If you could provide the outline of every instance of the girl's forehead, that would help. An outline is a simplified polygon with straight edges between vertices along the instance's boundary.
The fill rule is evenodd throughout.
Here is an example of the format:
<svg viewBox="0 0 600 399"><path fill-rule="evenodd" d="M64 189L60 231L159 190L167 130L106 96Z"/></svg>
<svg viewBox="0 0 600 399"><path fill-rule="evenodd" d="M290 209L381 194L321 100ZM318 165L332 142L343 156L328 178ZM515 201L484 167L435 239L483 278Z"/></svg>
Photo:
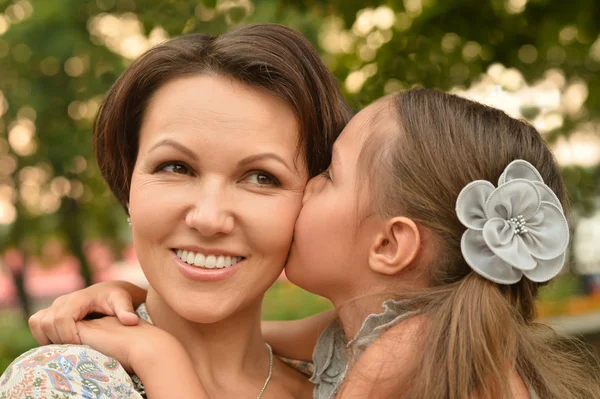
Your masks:
<svg viewBox="0 0 600 399"><path fill-rule="evenodd" d="M340 137L341 141L347 140L362 144L374 136L389 135L398 129L398 122L393 111L391 97L386 96L363 109L352 118L344 132Z"/></svg>

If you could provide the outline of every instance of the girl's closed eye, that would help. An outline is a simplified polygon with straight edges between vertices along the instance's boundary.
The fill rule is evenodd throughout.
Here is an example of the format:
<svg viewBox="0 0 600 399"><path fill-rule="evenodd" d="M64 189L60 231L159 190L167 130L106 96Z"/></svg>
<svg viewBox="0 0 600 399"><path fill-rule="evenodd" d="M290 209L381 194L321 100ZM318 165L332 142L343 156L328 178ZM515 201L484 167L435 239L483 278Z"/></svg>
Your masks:
<svg viewBox="0 0 600 399"><path fill-rule="evenodd" d="M331 170L327 169L321 173L321 176L327 180L332 180L330 171Z"/></svg>
<svg viewBox="0 0 600 399"><path fill-rule="evenodd" d="M277 178L270 174L266 172L262 171L255 171L250 173L250 174L246 176L245 182L255 185L266 187L280 187L281 184Z"/></svg>

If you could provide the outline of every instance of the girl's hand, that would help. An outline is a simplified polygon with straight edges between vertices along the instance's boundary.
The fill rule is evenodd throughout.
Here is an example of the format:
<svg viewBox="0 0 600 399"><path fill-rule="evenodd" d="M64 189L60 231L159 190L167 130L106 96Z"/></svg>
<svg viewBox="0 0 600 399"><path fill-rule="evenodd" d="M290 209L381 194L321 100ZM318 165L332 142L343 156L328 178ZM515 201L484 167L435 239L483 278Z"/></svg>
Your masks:
<svg viewBox="0 0 600 399"><path fill-rule="evenodd" d="M77 322L76 326L82 344L87 345L100 352L115 359L123 366L126 371L138 373L139 369L165 357L171 352L182 350L181 344L172 336L166 332L142 320L135 326L123 326L116 317L107 316L102 318Z"/></svg>
<svg viewBox="0 0 600 399"><path fill-rule="evenodd" d="M146 294L144 290L132 284L121 281L112 281L93 285L84 289L56 298L51 307L41 310L30 317L29 326L35 338L40 345L57 344L81 344L75 324L76 322L84 319L89 314L98 313L103 315L116 316L123 325L135 326L139 320L132 307L144 301Z"/></svg>

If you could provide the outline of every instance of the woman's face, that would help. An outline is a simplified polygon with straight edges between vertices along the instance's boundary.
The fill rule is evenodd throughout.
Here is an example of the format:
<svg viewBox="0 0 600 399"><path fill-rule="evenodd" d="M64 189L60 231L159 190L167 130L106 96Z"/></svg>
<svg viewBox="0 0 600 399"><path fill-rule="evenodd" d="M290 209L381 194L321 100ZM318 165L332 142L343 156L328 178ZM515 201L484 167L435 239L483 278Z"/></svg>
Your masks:
<svg viewBox="0 0 600 399"><path fill-rule="evenodd" d="M305 163L297 148L299 129L294 113L286 104L274 97L224 77L201 75L171 80L157 91L147 109L140 133L138 155L132 177L129 203L135 249L150 285L177 314L191 321L209 323L221 320L248 306L259 304L264 293L280 274L288 253L307 178Z"/></svg>

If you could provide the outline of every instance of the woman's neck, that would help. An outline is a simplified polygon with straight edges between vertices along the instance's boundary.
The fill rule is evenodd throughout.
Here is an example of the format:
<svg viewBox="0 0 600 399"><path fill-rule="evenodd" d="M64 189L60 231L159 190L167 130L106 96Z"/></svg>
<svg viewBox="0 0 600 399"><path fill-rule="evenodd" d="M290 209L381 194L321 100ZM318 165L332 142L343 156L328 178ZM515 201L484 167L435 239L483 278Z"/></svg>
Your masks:
<svg viewBox="0 0 600 399"><path fill-rule="evenodd" d="M215 390L226 389L229 384L233 384L254 379L264 380L269 366L269 356L261 331L260 320L262 297L252 304L222 320L211 324L201 324L189 321L178 315L163 299L159 294L150 287L148 291L146 306L154 324L174 336L183 344L195 365L198 375L207 388L213 386Z"/></svg>

